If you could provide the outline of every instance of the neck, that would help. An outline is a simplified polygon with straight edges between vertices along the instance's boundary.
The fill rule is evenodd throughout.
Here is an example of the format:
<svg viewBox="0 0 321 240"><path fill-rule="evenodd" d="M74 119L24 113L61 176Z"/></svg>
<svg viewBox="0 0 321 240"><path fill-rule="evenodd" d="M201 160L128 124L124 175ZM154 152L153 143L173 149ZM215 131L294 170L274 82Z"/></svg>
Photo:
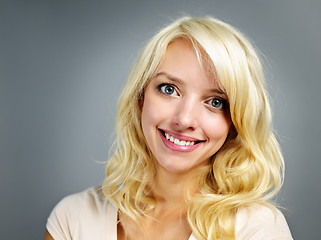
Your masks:
<svg viewBox="0 0 321 240"><path fill-rule="evenodd" d="M153 191L153 195L157 202L157 206L159 207L174 208L185 209L186 201L190 194L194 194L197 187L195 174L174 173L166 171L165 169L160 166L158 166L157 170L157 174L154 180L152 191Z"/></svg>

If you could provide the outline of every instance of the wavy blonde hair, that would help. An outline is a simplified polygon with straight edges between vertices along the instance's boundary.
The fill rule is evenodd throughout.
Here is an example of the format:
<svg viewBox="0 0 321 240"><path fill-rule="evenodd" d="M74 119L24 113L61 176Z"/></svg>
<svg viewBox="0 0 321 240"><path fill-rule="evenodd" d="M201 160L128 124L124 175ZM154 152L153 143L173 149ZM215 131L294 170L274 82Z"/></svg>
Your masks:
<svg viewBox="0 0 321 240"><path fill-rule="evenodd" d="M108 162L106 170L106 178L102 187L106 197L115 204L125 214L136 220L143 214L147 214L156 204L150 193L150 182L155 173L155 159L148 146L141 127L141 103L143 99L145 89L156 70L169 44L174 41L181 38L188 39L192 42L201 64L209 64L218 81L228 97L230 114L233 125L232 130L223 146L212 158L211 164L201 169L198 178L200 188L199 193L188 201L188 221L196 237L200 239L235 239L234 223L237 210L241 207L256 203L268 204L268 200L276 194L283 183L284 167L283 158L278 144L271 128L271 116L270 107L264 85L264 78L262 68L258 57L254 49L247 39L238 31L226 23L210 17L200 18L182 17L160 31L149 41L134 65L119 100L118 111L116 118L116 139L114 145L114 153Z"/></svg>

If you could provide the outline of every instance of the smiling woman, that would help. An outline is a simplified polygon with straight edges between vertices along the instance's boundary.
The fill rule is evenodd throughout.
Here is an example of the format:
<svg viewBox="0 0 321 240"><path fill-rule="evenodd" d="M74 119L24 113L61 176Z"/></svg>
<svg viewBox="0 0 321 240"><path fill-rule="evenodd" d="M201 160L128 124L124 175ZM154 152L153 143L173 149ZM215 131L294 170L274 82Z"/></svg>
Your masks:
<svg viewBox="0 0 321 240"><path fill-rule="evenodd" d="M159 167L169 172L191 174L191 172L198 171L200 166L208 165L212 156L221 148L225 141L229 132L231 122L228 111L222 107L226 104L227 98L225 94L218 94L221 90L212 75L203 71L198 60L196 53L190 41L180 39L170 44L155 74L156 76L151 79L145 90L142 109L142 129L148 145L157 161L156 168L156 172L160 171Z"/></svg>
<svg viewBox="0 0 321 240"><path fill-rule="evenodd" d="M162 30L151 39L136 62L120 97L116 122L117 138L115 142L115 152L107 164L106 178L102 187L92 188L64 199L55 208L48 219L46 239L181 239L247 239L293 239L282 213L268 201L279 191L283 181L283 158L271 128L271 115L268 100L263 86L264 81L260 62L251 44L237 31L227 24L212 18L192 18L186 17L177 20Z"/></svg>

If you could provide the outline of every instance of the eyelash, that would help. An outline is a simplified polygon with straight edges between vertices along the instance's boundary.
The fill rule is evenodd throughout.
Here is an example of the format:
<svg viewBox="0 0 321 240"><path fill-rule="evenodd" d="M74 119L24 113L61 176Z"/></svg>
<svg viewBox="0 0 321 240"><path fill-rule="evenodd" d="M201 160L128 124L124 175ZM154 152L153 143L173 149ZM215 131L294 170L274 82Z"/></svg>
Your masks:
<svg viewBox="0 0 321 240"><path fill-rule="evenodd" d="M211 99L205 102L210 105L210 107L215 109L222 110L227 110L228 108L228 103L226 99L218 97L215 97ZM219 100L221 104L220 107L214 107L210 102L215 100Z"/></svg>
<svg viewBox="0 0 321 240"><path fill-rule="evenodd" d="M159 84L157 87L157 88L159 92L168 96L172 95L173 94L169 94L165 92L162 88L168 86L168 87L172 87L174 91L175 91L177 95L179 95L177 89L177 87L175 85L166 83L161 83L163 84Z"/></svg>
<svg viewBox="0 0 321 240"><path fill-rule="evenodd" d="M219 110L227 110L229 108L228 105L228 101L226 99L218 97L214 97L207 101L205 103L209 105L210 107L211 108ZM177 88L175 85L167 83L162 83L158 85L157 84L157 88L159 92L167 96L171 96L173 94L169 94L165 92L162 88L168 86L168 87L172 87L173 89L176 93L176 95L179 95ZM220 107L214 107L210 102L215 100L219 100L221 103Z"/></svg>

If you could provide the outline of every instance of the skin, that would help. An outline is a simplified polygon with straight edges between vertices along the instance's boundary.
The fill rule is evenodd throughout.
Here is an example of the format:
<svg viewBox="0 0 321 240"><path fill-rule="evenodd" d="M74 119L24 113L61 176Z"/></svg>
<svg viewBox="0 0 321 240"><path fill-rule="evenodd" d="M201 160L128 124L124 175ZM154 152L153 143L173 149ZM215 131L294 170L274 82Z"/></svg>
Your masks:
<svg viewBox="0 0 321 240"><path fill-rule="evenodd" d="M118 224L118 239L184 239L188 239L191 233L186 217L185 193L186 181L190 187L189 192L197 192L197 185L193 181L199 168L209 163L211 156L217 152L225 142L231 126L229 112L222 103L227 102L227 98L214 79L207 66L201 67L191 43L186 40L178 40L169 45L157 71L145 90L142 108L142 128L149 147L157 159L157 175L152 183L153 195L157 202L155 209L148 213L149 217L144 216L139 224L119 213L120 224ZM194 145L177 145L166 139L165 132L181 140L194 143Z"/></svg>
<svg viewBox="0 0 321 240"><path fill-rule="evenodd" d="M142 109L142 125L143 131L149 146L158 161L158 169L173 174L188 174L203 165L207 164L211 156L219 150L225 141L229 131L231 124L229 113L218 101L227 101L226 95L221 91L213 77L208 70L204 72L200 65L193 48L189 41L185 40L180 40L170 44L167 50L165 56L161 62L157 72L145 90L144 101ZM202 141L194 146L173 147L171 143L162 139L162 132L166 132L182 140L187 140ZM216 101L217 107L213 107L213 101Z"/></svg>
<svg viewBox="0 0 321 240"><path fill-rule="evenodd" d="M44 237L44 240L55 240L53 238L47 230Z"/></svg>

